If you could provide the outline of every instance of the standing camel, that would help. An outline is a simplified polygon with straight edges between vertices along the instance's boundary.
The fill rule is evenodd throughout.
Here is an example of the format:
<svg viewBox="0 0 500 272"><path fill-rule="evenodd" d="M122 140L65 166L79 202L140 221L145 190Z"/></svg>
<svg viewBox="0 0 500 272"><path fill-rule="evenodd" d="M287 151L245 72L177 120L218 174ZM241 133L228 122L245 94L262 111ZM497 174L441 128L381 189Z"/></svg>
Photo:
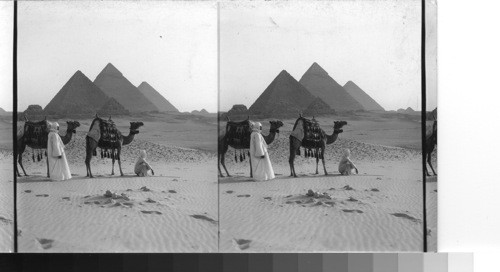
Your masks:
<svg viewBox="0 0 500 272"><path fill-rule="evenodd" d="M121 150L122 146L130 144L134 139L135 135L139 133L139 128L144 125L143 122L130 122L130 130L129 135L125 136L119 131L111 120L107 121L100 118L96 114L96 116L91 125L89 133L86 137L86 157L85 161L87 173L87 177L93 178L90 165L91 159L94 154L95 156L97 147L101 148L101 155L104 150L111 150L112 166L112 170L111 175L114 175L114 168L115 160L118 160L120 175L123 176L121 164ZM94 128L95 125L98 133L93 137L90 135ZM110 127L105 128L100 124L106 123Z"/></svg>
<svg viewBox="0 0 500 272"><path fill-rule="evenodd" d="M27 146L33 149L46 149L49 130L48 127L48 122L46 119L42 121L38 122L33 122L29 121L25 118L26 122L23 131L18 131L16 142L17 150L17 160L22 169L25 176L28 176L23 166L22 161L22 156ZM76 130L81 124L77 121L67 121L67 127L65 136L60 136L64 145L68 144L71 141L72 137L76 132ZM20 173L16 163L15 169L17 176L20 177ZM48 157L47 159L47 177L50 177L49 173L48 164Z"/></svg>
<svg viewBox="0 0 500 272"><path fill-rule="evenodd" d="M427 162L431 168L432 171L434 175L438 175L437 174L434 169L431 161L432 157L432 153L434 150L437 144L437 120L434 120L433 125L432 133L427 135L426 134L425 145L425 150L427 158ZM425 172L427 176L431 176L430 175L426 165L425 168Z"/></svg>
<svg viewBox="0 0 500 272"><path fill-rule="evenodd" d="M297 120L293 129L292 136L291 134L289 138L290 142L290 151L289 162L291 174L290 176L297 177L294 166L294 160L296 155L300 153L300 148L301 146L309 150L309 156L313 156L313 153L316 158L316 174L318 174L318 167L319 159L321 158L323 165L325 175L328 175L325 164L324 153L326 146L333 143L337 140L339 134L343 132L342 127L348 124L346 121L334 121L334 131L332 135L327 135L323 130L319 128L319 124L316 123L318 131L314 133L318 139L309 139L307 132L303 134L303 139L301 140L293 135L296 130L301 128L296 126L299 124L303 126L303 122L310 121L300 116ZM303 151L307 154L308 152L307 150ZM314 117L312 122L315 122Z"/></svg>
<svg viewBox="0 0 500 272"><path fill-rule="evenodd" d="M220 163L223 167L228 177L231 177L225 165L225 155L228 150L229 146L235 149L250 149L250 140L251 130L247 128L243 133L242 137L235 137L234 133L231 135L227 135L228 131L226 131L226 134L219 136L218 141L218 154ZM271 144L274 140L277 132L279 134L279 128L283 126L283 122L278 120L274 121L269 121L270 125L270 130L268 135L262 135L265 140L266 144ZM228 119L228 125L233 125L241 127L250 127L248 118L247 120L240 122L233 122ZM220 177L224 177L221 170L219 163L218 164L218 168ZM250 159L250 177L253 177L251 161Z"/></svg>

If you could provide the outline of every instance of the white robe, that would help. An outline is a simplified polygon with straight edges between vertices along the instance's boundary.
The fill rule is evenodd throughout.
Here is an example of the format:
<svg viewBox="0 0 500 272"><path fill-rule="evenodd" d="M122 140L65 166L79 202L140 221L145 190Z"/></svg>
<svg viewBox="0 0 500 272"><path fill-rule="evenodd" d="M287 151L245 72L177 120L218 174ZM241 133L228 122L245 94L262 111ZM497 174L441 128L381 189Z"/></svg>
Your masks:
<svg viewBox="0 0 500 272"><path fill-rule="evenodd" d="M55 132L51 131L48 136L47 150L49 169L50 179L59 181L64 180L71 179L71 173L69 167L64 150L64 145L59 135ZM62 156L62 159L57 157Z"/></svg>
<svg viewBox="0 0 500 272"><path fill-rule="evenodd" d="M262 135L258 132L252 132L251 136L250 149L250 156L251 158L253 178L256 180L262 181L276 178L275 177L274 172L272 166L267 149L267 145ZM261 156L266 156L262 159Z"/></svg>

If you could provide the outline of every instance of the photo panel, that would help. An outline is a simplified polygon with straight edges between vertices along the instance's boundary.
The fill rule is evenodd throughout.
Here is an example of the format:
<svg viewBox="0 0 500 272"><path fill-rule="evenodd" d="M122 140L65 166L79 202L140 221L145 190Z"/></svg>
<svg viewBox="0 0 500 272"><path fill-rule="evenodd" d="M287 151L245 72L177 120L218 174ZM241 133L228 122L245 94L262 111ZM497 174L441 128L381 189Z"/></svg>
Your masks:
<svg viewBox="0 0 500 272"><path fill-rule="evenodd" d="M423 251L425 238L422 144L421 30L422 10L420 1L334 1L330 2L310 2L220 3L219 173L219 192L220 252L301 252L324 251ZM435 225L436 218L428 216L429 225Z"/></svg>
<svg viewBox="0 0 500 272"><path fill-rule="evenodd" d="M13 150L13 119L12 115L13 109L13 93L12 89L13 85L13 71L12 67L13 57L13 42L14 6L12 1L2 1L0 4L0 59L2 60L0 66L0 253L10 252L14 252L15 227L14 222L14 197Z"/></svg>
<svg viewBox="0 0 500 272"><path fill-rule="evenodd" d="M217 147L217 2L121 2L66 2L23 2L18 3L18 132L17 149L21 158L16 166L19 174L17 181L18 232L19 252L216 252L218 247L218 185L216 165Z"/></svg>

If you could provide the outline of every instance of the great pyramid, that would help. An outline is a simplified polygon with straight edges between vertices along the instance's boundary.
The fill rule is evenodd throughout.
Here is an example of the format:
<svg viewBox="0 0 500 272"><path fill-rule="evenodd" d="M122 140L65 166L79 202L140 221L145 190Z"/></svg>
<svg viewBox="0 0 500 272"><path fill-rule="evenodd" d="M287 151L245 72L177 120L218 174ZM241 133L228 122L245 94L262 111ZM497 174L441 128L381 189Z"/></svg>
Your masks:
<svg viewBox="0 0 500 272"><path fill-rule="evenodd" d="M129 111L133 113L139 112L158 111L159 109L150 101L127 79L123 76L121 72L110 63L109 62L106 66L94 80L94 84L96 85L107 95L114 98Z"/></svg>
<svg viewBox="0 0 500 272"><path fill-rule="evenodd" d="M108 100L108 96L87 77L79 69L67 82L48 104L44 110L45 114L95 114L103 105Z"/></svg>
<svg viewBox="0 0 500 272"><path fill-rule="evenodd" d="M146 82L143 82L137 87L142 94L157 107L160 111L167 112L178 112L178 109L173 106L168 100L154 89L151 85Z"/></svg>
<svg viewBox="0 0 500 272"><path fill-rule="evenodd" d="M249 113L269 116L274 115L297 115L303 111L315 98L311 93L286 71L282 70L279 74L264 91L253 104L249 109Z"/></svg>
<svg viewBox="0 0 500 272"><path fill-rule="evenodd" d="M381 106L371 97L352 81L348 81L343 87L352 97L362 105L365 110L370 111L385 111L385 109Z"/></svg>
<svg viewBox="0 0 500 272"><path fill-rule="evenodd" d="M363 106L344 90L342 86L337 83L326 71L315 62L314 62L302 77L299 82L313 95L319 97L333 109L337 111L363 110Z"/></svg>

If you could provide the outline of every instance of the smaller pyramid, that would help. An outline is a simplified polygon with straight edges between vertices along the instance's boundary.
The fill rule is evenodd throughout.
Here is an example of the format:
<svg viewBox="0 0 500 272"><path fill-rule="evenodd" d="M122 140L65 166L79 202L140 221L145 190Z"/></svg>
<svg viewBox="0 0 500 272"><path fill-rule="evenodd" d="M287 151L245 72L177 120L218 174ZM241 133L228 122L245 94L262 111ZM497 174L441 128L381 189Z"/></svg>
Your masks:
<svg viewBox="0 0 500 272"><path fill-rule="evenodd" d="M304 111L305 116L315 116L327 114L335 114L335 110L331 109L331 107L319 97L316 97L311 103Z"/></svg>
<svg viewBox="0 0 500 272"><path fill-rule="evenodd" d="M343 87L353 98L363 106L364 110L371 111L385 111L385 109L381 106L371 97L364 91L352 81L348 81Z"/></svg>
<svg viewBox="0 0 500 272"><path fill-rule="evenodd" d="M0 116L3 116L8 114L4 109L0 107Z"/></svg>
<svg viewBox="0 0 500 272"><path fill-rule="evenodd" d="M115 115L113 116L120 115L128 115L130 112L123 107L116 99L112 98L108 98L108 99L104 104L97 112L100 115Z"/></svg>
<svg viewBox="0 0 500 272"><path fill-rule="evenodd" d="M178 112L178 109L171 104L167 99L154 89L151 85L146 82L143 82L137 87L141 93L159 109L159 111L168 112Z"/></svg>
<svg viewBox="0 0 500 272"><path fill-rule="evenodd" d="M250 107L248 111L252 114L267 115L297 115L309 106L309 104L316 98L311 93L286 71L282 70L278 75Z"/></svg>
<svg viewBox="0 0 500 272"><path fill-rule="evenodd" d="M47 114L95 114L96 111L101 108L108 98L108 96L87 77L79 69L67 82L47 105L43 111Z"/></svg>

